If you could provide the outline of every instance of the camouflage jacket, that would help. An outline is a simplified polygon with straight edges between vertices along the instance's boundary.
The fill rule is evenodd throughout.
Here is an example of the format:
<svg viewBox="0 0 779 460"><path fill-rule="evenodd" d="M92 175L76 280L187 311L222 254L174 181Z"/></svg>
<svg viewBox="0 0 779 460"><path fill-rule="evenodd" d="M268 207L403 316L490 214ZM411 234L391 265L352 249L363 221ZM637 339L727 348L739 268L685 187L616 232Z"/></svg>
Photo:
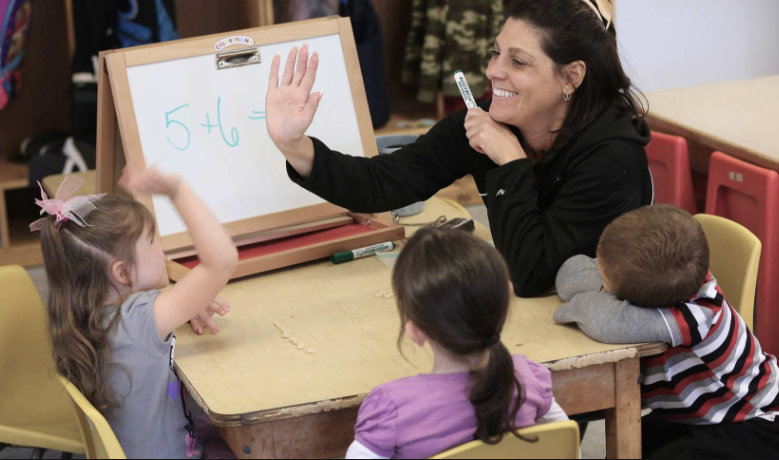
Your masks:
<svg viewBox="0 0 779 460"><path fill-rule="evenodd" d="M419 87L418 100L429 103L435 101L436 93L442 89L445 96L460 96L452 74L457 70L463 71L474 95L478 98L486 91L489 83L485 75L494 39L500 31L504 23L503 0L414 0L413 5L412 27L406 45L406 53L402 77L403 83Z"/></svg>

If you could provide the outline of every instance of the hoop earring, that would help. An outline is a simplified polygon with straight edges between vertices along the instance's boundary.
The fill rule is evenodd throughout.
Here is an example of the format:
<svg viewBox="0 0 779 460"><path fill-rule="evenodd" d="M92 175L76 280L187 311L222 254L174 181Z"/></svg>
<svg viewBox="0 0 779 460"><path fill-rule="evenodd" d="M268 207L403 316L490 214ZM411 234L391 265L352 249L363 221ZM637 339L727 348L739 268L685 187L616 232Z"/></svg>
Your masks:
<svg viewBox="0 0 779 460"><path fill-rule="evenodd" d="M564 97L563 98L565 102L570 102L571 98L572 98L572 94L570 91L566 90L564 93Z"/></svg>

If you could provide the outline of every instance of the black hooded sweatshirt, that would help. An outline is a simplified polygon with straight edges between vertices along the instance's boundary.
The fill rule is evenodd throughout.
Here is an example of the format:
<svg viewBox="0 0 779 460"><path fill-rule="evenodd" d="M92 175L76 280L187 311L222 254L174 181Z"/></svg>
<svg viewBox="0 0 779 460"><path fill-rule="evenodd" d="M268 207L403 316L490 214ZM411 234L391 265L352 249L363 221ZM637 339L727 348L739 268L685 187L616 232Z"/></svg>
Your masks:
<svg viewBox="0 0 779 460"><path fill-rule="evenodd" d="M500 167L470 147L464 126L466 110L452 113L415 142L391 154L368 159L348 156L331 150L314 137L315 155L313 168L308 178L303 178L287 163L289 178L327 201L355 212L385 212L425 200L467 174L472 174L488 210L490 225L495 245L507 262L516 294L524 298L544 295L553 287L558 270L568 258L581 253L594 258L599 239L606 226L622 214L653 203L653 185L644 148L649 142L650 134L646 122L637 131L632 116L615 107L606 111L583 134L564 149L533 165L530 159L516 160ZM484 110L489 110L489 101L481 105Z"/></svg>

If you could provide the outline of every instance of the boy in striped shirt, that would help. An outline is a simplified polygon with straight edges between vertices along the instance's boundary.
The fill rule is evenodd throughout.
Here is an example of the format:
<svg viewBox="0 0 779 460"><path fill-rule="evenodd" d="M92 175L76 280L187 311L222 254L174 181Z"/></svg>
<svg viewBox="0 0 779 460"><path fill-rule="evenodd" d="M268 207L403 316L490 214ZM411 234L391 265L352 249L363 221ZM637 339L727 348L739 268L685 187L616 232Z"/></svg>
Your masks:
<svg viewBox="0 0 779 460"><path fill-rule="evenodd" d="M640 208L617 219L603 233L597 251L598 260L583 256L574 257L564 264L557 276L558 293L564 302L553 318L559 323L576 323L589 337L608 343L667 342L671 346L662 356L642 359L642 398L654 412L642 420L644 458L754 458L777 457L779 453L779 372L776 357L763 352L758 341L735 310L728 302L709 269L709 247L701 226L691 215L671 205Z"/></svg>

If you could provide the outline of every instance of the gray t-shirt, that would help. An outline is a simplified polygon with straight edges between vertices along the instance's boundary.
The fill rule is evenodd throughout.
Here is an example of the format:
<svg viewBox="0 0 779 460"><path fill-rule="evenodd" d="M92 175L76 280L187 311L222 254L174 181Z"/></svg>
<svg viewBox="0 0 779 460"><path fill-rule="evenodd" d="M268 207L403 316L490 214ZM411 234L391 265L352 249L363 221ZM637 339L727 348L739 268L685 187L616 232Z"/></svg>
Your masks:
<svg viewBox="0 0 779 460"><path fill-rule="evenodd" d="M188 421L184 413L181 394L181 383L172 369L176 335L172 333L164 343L160 338L157 329L153 306L159 290L134 294L120 307L110 307L105 318L106 324L113 320L118 309L120 317L116 326L109 335L112 351L112 365L109 370L108 381L119 398L124 398L121 407L113 412L107 419L128 458L187 458L186 428ZM200 451L200 445L195 448Z"/></svg>

